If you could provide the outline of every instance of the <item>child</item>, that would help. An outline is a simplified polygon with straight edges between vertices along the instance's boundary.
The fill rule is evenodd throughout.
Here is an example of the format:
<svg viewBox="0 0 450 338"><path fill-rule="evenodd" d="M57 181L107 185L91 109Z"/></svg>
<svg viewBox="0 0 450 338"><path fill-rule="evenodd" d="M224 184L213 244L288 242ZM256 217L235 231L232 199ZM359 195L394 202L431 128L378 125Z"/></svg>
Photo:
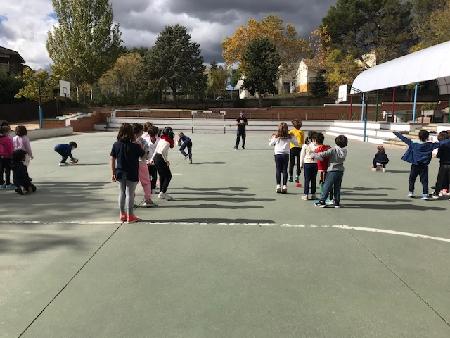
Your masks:
<svg viewBox="0 0 450 338"><path fill-rule="evenodd" d="M124 123L120 128L117 137L117 141L113 145L110 153L111 159L112 181L119 183L120 192L119 193L119 198L120 220L123 222L127 221L129 223L138 222L140 219L134 215L134 201L136 185L139 180L139 158L144 156L144 151L138 144L134 143L135 139L132 124Z"/></svg>
<svg viewBox="0 0 450 338"><path fill-rule="evenodd" d="M151 160L155 165L158 171L160 178L160 192L158 197L169 201L173 198L167 194L167 190L169 185L172 178L172 174L170 168L170 163L168 160L168 150L174 147L174 135L173 131L171 127L165 127L162 132L161 138L158 143L156 147L155 152Z"/></svg>
<svg viewBox="0 0 450 338"><path fill-rule="evenodd" d="M183 132L180 132L179 135L178 146L180 146L180 150L181 154L185 157L185 159L189 158L190 163L192 164L192 142L190 138L186 136ZM186 147L188 149L188 153L185 152Z"/></svg>
<svg viewBox="0 0 450 338"><path fill-rule="evenodd" d="M340 199L340 194L342 181L345 168L343 164L347 156L347 149L346 149L348 142L347 137L343 135L339 135L335 140L336 146L326 151L312 155L315 159L320 160L327 158L329 159L329 164L325 181L321 196L319 201L314 205L322 208L327 206L326 201L327 197L333 188L334 192L334 208L341 208Z"/></svg>
<svg viewBox="0 0 450 338"><path fill-rule="evenodd" d="M74 158L72 155L72 150L77 148L77 143L73 142L68 143L70 144L58 144L54 149L62 158L59 164L59 166L64 166L69 164L66 163L66 159L70 157L72 165L78 162L78 159Z"/></svg>
<svg viewBox="0 0 450 338"><path fill-rule="evenodd" d="M146 141L149 148L149 152L148 157L149 159L147 163L148 167L149 174L151 179L151 186L152 192L155 191L158 174L156 167L150 160L154 156L155 150L160 139L158 136L158 128L150 123L146 123L144 126L144 131L147 130L143 135L144 140Z"/></svg>
<svg viewBox="0 0 450 338"><path fill-rule="evenodd" d="M0 189L7 189L11 190L16 188L11 183L11 163L13 151L13 138L9 135L10 131L10 127L7 122L3 122L0 128Z"/></svg>
<svg viewBox="0 0 450 338"><path fill-rule="evenodd" d="M154 206L154 205L151 199L151 184L150 177L147 164L149 152L149 147L146 141L142 138L143 132L143 126L137 123L133 124L134 136L136 140L135 142L144 150L144 155L139 158L139 180L142 186L144 193L144 203L141 205L144 207L150 207Z"/></svg>
<svg viewBox="0 0 450 338"><path fill-rule="evenodd" d="M437 180L435 187L435 191L432 197L436 199L444 195L448 192L450 180L450 143L441 145L438 149L437 158L439 158L440 162L438 175ZM449 134L445 131L438 134L438 141L442 141L449 138Z"/></svg>
<svg viewBox="0 0 450 338"><path fill-rule="evenodd" d="M15 128L15 132L16 136L13 137L13 142L14 150L22 149L26 152L25 165L28 166L30 162L31 159L33 159L33 155L32 152L29 138L27 136L27 130L25 126L21 125Z"/></svg>
<svg viewBox="0 0 450 338"><path fill-rule="evenodd" d="M327 173L329 162L328 158L325 158L321 160L317 160L318 172L320 176L319 182L321 189L321 193L323 190L323 185L325 181ZM324 136L323 133L318 133L317 136L317 147L315 151L316 153L320 153L326 151L331 148L329 145L325 145L323 144L324 140ZM330 193L330 200L334 199L333 198L333 190L331 190Z"/></svg>
<svg viewBox="0 0 450 338"><path fill-rule="evenodd" d="M290 144L290 153L289 176L289 181L293 183L293 170L296 163L297 165L295 182L299 184L299 177L301 173L300 158L301 149L304 142L304 133L300 129L302 126L302 122L296 119L292 121L294 129L290 130L289 134L294 136L296 139L298 144L297 146L292 141Z"/></svg>
<svg viewBox="0 0 450 338"><path fill-rule="evenodd" d="M414 186L418 175L423 187L422 200L429 200L428 181L428 166L431 162L433 150L438 148L444 144L450 142L450 140L444 140L437 143L428 142L429 136L429 132L425 130L419 130L419 138L420 142L414 142L400 133L395 131L394 133L397 137L408 145L408 149L401 159L411 164L411 170L409 178L409 190L408 197L413 198L414 196Z"/></svg>
<svg viewBox="0 0 450 338"><path fill-rule="evenodd" d="M318 168L316 160L312 156L315 152L317 146L316 144L317 136L317 132L311 132L308 138L309 143L303 146L301 150L300 159L300 165L303 169L304 175L304 194L301 200L316 199L316 177L318 172ZM311 191L311 195L309 194Z"/></svg>
<svg viewBox="0 0 450 338"><path fill-rule="evenodd" d="M377 170L379 166L381 166L384 173L385 171L386 166L389 162L389 160L387 155L385 151L385 148L381 145L377 147L378 151L375 155L373 159L373 165L372 170L375 171Z"/></svg>
<svg viewBox="0 0 450 338"><path fill-rule="evenodd" d="M288 169L290 150L290 144L291 142L298 146L298 142L295 136L289 134L288 127L287 123L281 123L278 128L277 133L272 135L272 137L269 143L270 146L275 146L274 151L275 155L274 155L276 166L276 193L280 193L287 194ZM281 188L281 177L283 174L283 185Z"/></svg>
<svg viewBox="0 0 450 338"><path fill-rule="evenodd" d="M27 151L22 149L18 149L13 152L13 166L12 164L13 172L13 180L15 187L15 192L21 195L34 192L36 191L36 187L32 184L32 180L29 176L27 171L27 167L25 163L27 154L28 155Z"/></svg>

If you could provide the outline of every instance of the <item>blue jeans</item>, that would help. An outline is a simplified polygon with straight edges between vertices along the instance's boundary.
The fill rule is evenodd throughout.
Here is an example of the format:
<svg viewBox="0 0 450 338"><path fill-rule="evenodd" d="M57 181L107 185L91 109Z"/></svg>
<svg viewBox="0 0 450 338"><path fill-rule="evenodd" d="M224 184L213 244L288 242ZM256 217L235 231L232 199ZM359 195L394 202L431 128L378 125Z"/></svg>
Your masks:
<svg viewBox="0 0 450 338"><path fill-rule="evenodd" d="M315 194L316 192L316 179L318 171L318 168L317 163L305 163L304 166L304 195L308 195L311 190L311 194Z"/></svg>
<svg viewBox="0 0 450 338"><path fill-rule="evenodd" d="M340 193L343 176L344 172L342 171L329 171L327 173L322 192L321 196L320 201L325 202L331 190L334 189L334 203L337 205L341 204L340 203Z"/></svg>

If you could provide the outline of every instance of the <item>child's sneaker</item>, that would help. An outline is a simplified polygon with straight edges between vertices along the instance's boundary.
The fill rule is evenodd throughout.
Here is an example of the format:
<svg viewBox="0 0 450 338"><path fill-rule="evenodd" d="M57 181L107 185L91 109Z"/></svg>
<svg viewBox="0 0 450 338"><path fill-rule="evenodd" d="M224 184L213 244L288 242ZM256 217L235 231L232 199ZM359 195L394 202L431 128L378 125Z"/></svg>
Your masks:
<svg viewBox="0 0 450 338"><path fill-rule="evenodd" d="M334 208L341 208L341 207L340 203L334 203Z"/></svg>
<svg viewBox="0 0 450 338"><path fill-rule="evenodd" d="M190 164L194 163L192 162L192 158L189 159Z"/></svg>
<svg viewBox="0 0 450 338"><path fill-rule="evenodd" d="M9 190L15 190L16 188L16 186L12 184L6 185L6 188L4 189Z"/></svg>
<svg viewBox="0 0 450 338"><path fill-rule="evenodd" d="M161 199L165 199L165 193L161 192L158 194L158 198Z"/></svg>
<svg viewBox="0 0 450 338"><path fill-rule="evenodd" d="M276 188L276 193L281 193L282 192L281 187L281 185L277 185Z"/></svg>
<svg viewBox="0 0 450 338"><path fill-rule="evenodd" d="M301 199L305 201L309 200L308 199L308 195L304 194L305 195L302 195Z"/></svg>
<svg viewBox="0 0 450 338"><path fill-rule="evenodd" d="M69 164L65 162L60 162L59 165L59 166L63 167L61 166L66 166Z"/></svg>
<svg viewBox="0 0 450 338"><path fill-rule="evenodd" d="M316 202L313 204L317 207L324 208L328 205L325 203L325 201L320 200Z"/></svg>
<svg viewBox="0 0 450 338"><path fill-rule="evenodd" d="M127 221L128 217L126 213L120 213L120 221L125 222Z"/></svg>
<svg viewBox="0 0 450 338"><path fill-rule="evenodd" d="M287 192L287 186L285 185L283 185L282 190L282 194L286 194Z"/></svg>
<svg viewBox="0 0 450 338"><path fill-rule="evenodd" d="M377 168L375 167L376 168L372 167L371 170L375 172L377 171Z"/></svg>
<svg viewBox="0 0 450 338"><path fill-rule="evenodd" d="M298 183L299 183L299 176L296 176L295 178L295 182Z"/></svg>
<svg viewBox="0 0 450 338"><path fill-rule="evenodd" d="M311 196L311 200L316 200L317 199L316 194L312 194Z"/></svg>
<svg viewBox="0 0 450 338"><path fill-rule="evenodd" d="M294 181L292 176L289 177L289 182L293 182Z"/></svg>
<svg viewBox="0 0 450 338"><path fill-rule="evenodd" d="M430 200L430 196L427 194L423 194L421 198L423 200Z"/></svg>
<svg viewBox="0 0 450 338"><path fill-rule="evenodd" d="M382 172L385 173L386 172L386 168L382 168Z"/></svg>
<svg viewBox="0 0 450 338"><path fill-rule="evenodd" d="M413 192L409 192L408 195L409 198L414 198L414 193Z"/></svg>
<svg viewBox="0 0 450 338"><path fill-rule="evenodd" d="M152 200L147 200L149 201L145 201L142 203L142 207L148 208L152 207L156 206L155 205Z"/></svg>
<svg viewBox="0 0 450 338"><path fill-rule="evenodd" d="M165 196L165 200L170 201L174 200L172 199L174 198L170 195L166 193Z"/></svg>
<svg viewBox="0 0 450 338"><path fill-rule="evenodd" d="M0 190L5 190L6 188L6 184L2 184L1 186L0 184Z"/></svg>
<svg viewBox="0 0 450 338"><path fill-rule="evenodd" d="M21 187L17 187L15 190L15 192L21 195L24 195L24 192Z"/></svg>
<svg viewBox="0 0 450 338"><path fill-rule="evenodd" d="M127 223L135 223L141 221L141 219L134 215L128 215L128 218Z"/></svg>

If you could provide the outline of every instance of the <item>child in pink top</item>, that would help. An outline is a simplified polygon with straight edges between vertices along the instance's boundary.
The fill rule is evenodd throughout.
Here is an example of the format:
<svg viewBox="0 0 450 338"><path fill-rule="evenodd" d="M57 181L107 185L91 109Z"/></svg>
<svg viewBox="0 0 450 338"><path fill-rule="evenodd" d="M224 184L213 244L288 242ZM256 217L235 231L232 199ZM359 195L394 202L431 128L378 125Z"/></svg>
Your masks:
<svg viewBox="0 0 450 338"><path fill-rule="evenodd" d="M13 141L11 136L9 136L10 128L9 124L4 121L0 127L0 189L15 189L15 186L11 184L11 166L12 162L13 146Z"/></svg>
<svg viewBox="0 0 450 338"><path fill-rule="evenodd" d="M13 137L13 142L14 150L22 149L23 150L27 153L24 162L26 166L28 166L30 162L31 159L33 159L33 155L32 152L29 138L27 136L27 130L25 126L21 125L15 128L15 132L16 136Z"/></svg>

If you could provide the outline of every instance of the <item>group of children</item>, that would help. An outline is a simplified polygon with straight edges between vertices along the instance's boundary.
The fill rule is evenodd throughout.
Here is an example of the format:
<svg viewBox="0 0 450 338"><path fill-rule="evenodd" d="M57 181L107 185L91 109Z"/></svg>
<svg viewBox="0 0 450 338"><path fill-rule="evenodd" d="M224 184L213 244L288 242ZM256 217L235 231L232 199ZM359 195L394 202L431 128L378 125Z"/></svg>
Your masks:
<svg viewBox="0 0 450 338"><path fill-rule="evenodd" d="M336 136L334 148L324 144L324 134L311 131L305 141L304 136L304 132L301 130L302 124L298 119L291 122L294 128L290 132L287 123L281 123L276 134L273 134L269 142L269 146L274 146L274 155L276 166L276 193L287 194L288 168L289 166L289 181L294 182L293 171L296 162L297 168L295 180L298 184L300 181L300 176L302 169L304 174L304 191L303 200L316 200L317 182L317 175L320 174L321 195L316 205L320 207L325 207L329 205L340 208L340 192L344 170L343 164L347 156L347 138L343 135ZM331 203L326 203L329 196Z"/></svg>
<svg viewBox="0 0 450 338"><path fill-rule="evenodd" d="M27 130L25 126L17 126L15 129L15 137L10 137L11 128L8 122L3 121L0 126L0 189L5 190L14 190L21 195L29 193L35 192L36 188L33 184L31 179L28 174L27 167L33 157L29 138L27 136ZM13 174L13 179L11 183L11 171Z"/></svg>
<svg viewBox="0 0 450 338"><path fill-rule="evenodd" d="M173 199L167 192L172 176L168 154L170 149L174 148L175 142L175 136L172 127L166 127L161 130L149 122L144 124L123 124L118 132L117 140L113 145L110 153L111 161L112 180L119 183L119 198L120 220L131 224L140 220L134 213L135 190L138 182L141 183L144 193L144 200L140 206L147 207L153 207L152 194L155 190L159 174L159 193L158 198L169 201ZM192 140L183 133L179 133L178 142L181 154L192 163Z"/></svg>

